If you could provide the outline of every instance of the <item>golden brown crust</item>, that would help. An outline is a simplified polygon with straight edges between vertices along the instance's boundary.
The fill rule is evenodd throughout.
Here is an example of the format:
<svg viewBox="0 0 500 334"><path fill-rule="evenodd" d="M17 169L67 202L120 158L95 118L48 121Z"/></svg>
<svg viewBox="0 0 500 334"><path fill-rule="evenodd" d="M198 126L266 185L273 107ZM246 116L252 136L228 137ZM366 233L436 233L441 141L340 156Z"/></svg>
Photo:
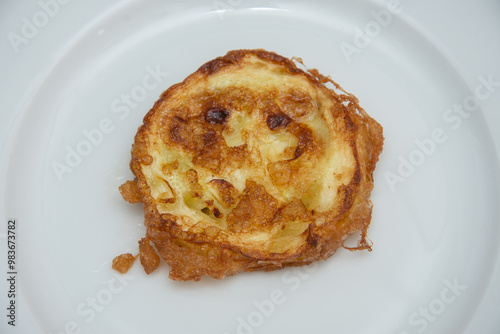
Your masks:
<svg viewBox="0 0 500 334"><path fill-rule="evenodd" d="M365 236L371 217L370 193L373 187L373 172L383 145L382 127L359 106L357 99L328 78L313 70L303 71L291 60L266 50L235 50L206 63L182 82L166 90L146 116L135 137L130 167L137 179L137 188L145 208L146 242L141 240L141 247L154 259L149 239L170 267L170 278L177 280L198 280L204 275L221 278L243 271L273 270L288 266L304 265L331 256L347 236L357 231L362 231L362 239L356 249L370 249ZM129 184L119 189L129 202L137 200L133 186ZM143 263L149 274L154 266ZM332 84L336 89L327 88L326 83Z"/></svg>

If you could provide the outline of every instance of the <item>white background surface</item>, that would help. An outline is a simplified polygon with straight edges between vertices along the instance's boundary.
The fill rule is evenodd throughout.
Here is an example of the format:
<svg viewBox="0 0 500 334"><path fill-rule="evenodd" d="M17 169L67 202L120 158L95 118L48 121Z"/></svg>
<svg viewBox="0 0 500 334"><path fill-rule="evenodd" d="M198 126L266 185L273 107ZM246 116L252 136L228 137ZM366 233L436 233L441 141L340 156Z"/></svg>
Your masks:
<svg viewBox="0 0 500 334"><path fill-rule="evenodd" d="M58 64L62 56L70 50L73 42L95 22L114 9L133 2L105 1L73 1L61 6L60 11L25 45L20 45L19 52L15 53L7 37L10 32L20 33L23 17L30 17L41 9L37 2L23 1L8 1L0 3L0 48L1 52L0 77L0 122L2 157L1 174L3 183L8 161L9 150L15 140L11 130L23 121L18 117L23 112L33 95L44 83L53 66ZM408 22L423 36L445 54L472 92L477 85L479 76L487 77L491 75L498 81L500 77L500 40L498 35L500 31L500 3L496 1L444 1L415 0L406 2L402 16ZM500 267L498 260L492 276L493 283L483 295L481 303L464 333L500 333L500 320L496 315L500 306ZM48 305L41 311L40 306L26 305L31 300L20 297L19 300L18 327L13 329L5 325L5 318L0 325L1 333L42 333L36 316L31 313L42 313L61 312L60 304ZM500 104L500 92L498 91L489 98L481 103L481 109L497 145L496 149L499 153L500 141L499 131L500 121L498 111ZM19 238L19 247L25 250L23 254L37 253L37 249L29 249L32 245L24 244L22 234ZM204 55L203 50L193 50L196 58L202 62L211 58ZM6 303L6 286L0 285L0 303ZM241 7L263 6L266 2L248 2L241 3ZM3 204L11 194L2 191L0 200ZM226 284L229 291L237 285L233 280ZM3 225L11 213L2 211ZM34 287L41 288L37 283L35 276L29 281ZM278 1L269 2L272 6L287 7ZM207 10L214 10L214 4L209 1L205 6ZM173 6L181 8L190 4L186 1ZM29 264L30 258L26 257L18 260ZM356 94L354 85L349 83L349 89ZM108 328L114 328L103 320L102 324ZM221 291L224 285L218 284L216 290ZM359 6L365 6L365 1L359 1ZM265 332L265 326L255 330ZM369 333L378 333L377 327ZM475 247L465 243L462 247ZM54 327L51 333L55 333L58 327ZM6 264L2 259L1 268ZM154 282L160 281L156 276ZM315 5L311 1L310 8ZM185 294L187 289L181 289Z"/></svg>

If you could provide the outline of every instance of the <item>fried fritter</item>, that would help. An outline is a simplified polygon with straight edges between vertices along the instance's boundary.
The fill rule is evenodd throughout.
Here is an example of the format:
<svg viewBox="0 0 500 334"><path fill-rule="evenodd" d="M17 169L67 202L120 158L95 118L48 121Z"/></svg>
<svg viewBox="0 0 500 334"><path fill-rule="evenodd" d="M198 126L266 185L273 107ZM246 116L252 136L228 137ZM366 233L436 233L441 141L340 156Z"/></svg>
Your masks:
<svg viewBox="0 0 500 334"><path fill-rule="evenodd" d="M149 241L170 267L170 278L176 280L198 280L205 275L220 279L243 271L270 270L303 265L330 257L350 234L361 231L361 239L355 249L370 249L366 234L371 218L372 204L369 198L373 185L373 172L383 145L382 127L359 106L357 98L346 92L333 81L314 70L302 70L297 65L300 59L291 60L272 52L258 49L232 51L205 64L183 81L166 90L145 117L135 137L130 167L137 180L127 182L120 190L128 202L143 201L145 213L146 238L140 243L149 253L154 250ZM158 266L155 261L145 269L149 272Z"/></svg>

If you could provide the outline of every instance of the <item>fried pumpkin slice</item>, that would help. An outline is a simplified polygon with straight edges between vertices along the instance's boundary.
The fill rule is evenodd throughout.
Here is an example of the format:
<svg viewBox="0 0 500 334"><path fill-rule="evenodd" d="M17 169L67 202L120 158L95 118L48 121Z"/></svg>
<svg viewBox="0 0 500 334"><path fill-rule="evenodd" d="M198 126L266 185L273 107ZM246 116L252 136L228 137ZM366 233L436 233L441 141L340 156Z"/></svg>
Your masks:
<svg viewBox="0 0 500 334"><path fill-rule="evenodd" d="M206 63L182 82L174 85L165 91L147 114L135 137L130 166L136 178L122 187L122 193L129 202L137 202L139 194L145 210L146 237L169 266L171 280L198 280L205 275L220 279L243 271L274 270L289 266L298 266L329 258L353 232L361 232L361 239L355 249L370 249L365 235L371 219L372 206L370 195L373 185L373 172L383 145L382 127L361 108L356 97L346 92L328 77L319 74L317 70L299 69L300 58L292 60L261 49L251 50L235 50Z"/></svg>

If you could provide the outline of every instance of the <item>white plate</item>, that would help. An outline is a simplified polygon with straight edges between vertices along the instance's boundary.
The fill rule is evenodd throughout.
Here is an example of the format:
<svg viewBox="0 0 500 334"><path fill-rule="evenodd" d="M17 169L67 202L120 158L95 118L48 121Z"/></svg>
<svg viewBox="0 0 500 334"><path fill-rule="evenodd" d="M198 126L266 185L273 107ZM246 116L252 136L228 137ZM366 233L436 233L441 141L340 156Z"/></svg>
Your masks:
<svg viewBox="0 0 500 334"><path fill-rule="evenodd" d="M45 333L259 333L460 333L474 317L491 279L498 252L498 167L494 143L482 114L482 104L499 92L495 77L480 74L474 87L467 84L449 56L405 16L403 5L390 12L387 5L341 1L319 2L309 6L297 2L272 4L231 0L192 2L192 6L156 1L130 2L111 7L74 36L44 77L18 117L6 148L10 155L5 170L4 217L18 220L18 287L23 293L16 299L31 311L25 314ZM127 275L119 276L110 269L112 257L125 252L137 253L137 240L144 235L141 206L125 204L116 188L132 176L128 168L132 139L143 117L163 90L178 82L208 60L237 48L265 48L289 57L300 56L306 65L327 74L359 98L364 109L384 126L385 146L375 173L374 210L369 236L374 243L373 253L339 250L330 260L307 267L266 273L245 273L220 281L205 279L198 283L169 281L166 263L148 277L137 264ZM366 36L360 38L355 27L365 30Z"/></svg>

